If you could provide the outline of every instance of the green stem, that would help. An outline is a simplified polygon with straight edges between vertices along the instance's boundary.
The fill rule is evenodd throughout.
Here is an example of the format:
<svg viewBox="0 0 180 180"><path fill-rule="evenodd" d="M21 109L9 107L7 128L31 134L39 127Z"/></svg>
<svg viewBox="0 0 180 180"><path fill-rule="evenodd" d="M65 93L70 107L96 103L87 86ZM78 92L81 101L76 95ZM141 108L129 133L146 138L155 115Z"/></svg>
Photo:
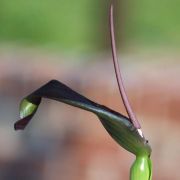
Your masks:
<svg viewBox="0 0 180 180"><path fill-rule="evenodd" d="M140 155L136 156L136 159L131 167L130 174L130 180L152 180L152 164L151 160L149 156L145 155L141 156Z"/></svg>

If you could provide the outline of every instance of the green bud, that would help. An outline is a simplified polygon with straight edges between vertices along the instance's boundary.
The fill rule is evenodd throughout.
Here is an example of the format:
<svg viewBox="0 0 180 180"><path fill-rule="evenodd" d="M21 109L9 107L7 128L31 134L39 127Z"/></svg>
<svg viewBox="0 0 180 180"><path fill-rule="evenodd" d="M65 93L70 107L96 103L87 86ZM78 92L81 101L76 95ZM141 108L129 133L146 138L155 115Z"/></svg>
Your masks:
<svg viewBox="0 0 180 180"><path fill-rule="evenodd" d="M136 156L136 159L131 167L130 174L130 180L152 180L152 165L151 160L149 156L143 155L145 156Z"/></svg>

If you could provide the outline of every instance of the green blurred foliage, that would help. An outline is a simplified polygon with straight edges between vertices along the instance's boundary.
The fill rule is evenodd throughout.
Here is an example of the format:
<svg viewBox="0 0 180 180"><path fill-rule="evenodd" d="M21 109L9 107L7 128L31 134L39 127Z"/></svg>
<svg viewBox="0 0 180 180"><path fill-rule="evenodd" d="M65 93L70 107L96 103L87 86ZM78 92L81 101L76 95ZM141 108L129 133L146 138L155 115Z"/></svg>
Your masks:
<svg viewBox="0 0 180 180"><path fill-rule="evenodd" d="M178 0L162 0L164 1L158 0L153 0L149 1L143 0L137 0L135 1L128 1L129 13L130 13L126 22L126 37L127 37L129 41L133 41L136 43L140 43L145 45L162 46L160 45L171 46L180 46L180 22L179 24L180 12L179 8L180 6L180 1Z"/></svg>
<svg viewBox="0 0 180 180"><path fill-rule="evenodd" d="M110 1L106 0L81 0L75 1L65 0L33 0L29 1L19 0L0 0L0 42L16 43L25 46L59 47L63 50L90 51L107 49L109 43L108 30L107 11ZM125 21L117 27L119 28L117 34L122 40L123 44L130 44L132 43L146 45L160 45L164 44L171 45L180 45L180 22L179 24L180 13L179 8L180 4L180 0L163 0L165 1L155 0L148 1L144 0L128 1L119 0L117 1L119 8L119 15L124 17L116 18L118 23L118 21ZM124 35L119 35L121 33Z"/></svg>
<svg viewBox="0 0 180 180"><path fill-rule="evenodd" d="M0 41L3 42L4 41L15 42L27 45L41 45L58 46L63 49L73 48L80 49L95 49L102 45L97 41L96 38L100 39L102 33L101 33L99 28L101 23L99 23L104 15L102 11L108 9L103 7L99 9L101 1L85 0L72 1L68 0L44 0L46 1L38 0L25 1L23 0L0 0Z"/></svg>

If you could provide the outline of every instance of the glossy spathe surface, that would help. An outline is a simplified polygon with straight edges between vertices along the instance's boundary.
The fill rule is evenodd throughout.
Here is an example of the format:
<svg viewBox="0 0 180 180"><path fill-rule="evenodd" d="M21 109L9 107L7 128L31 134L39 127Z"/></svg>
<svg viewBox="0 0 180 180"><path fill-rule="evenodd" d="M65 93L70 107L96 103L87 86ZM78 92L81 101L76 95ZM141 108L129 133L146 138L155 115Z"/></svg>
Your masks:
<svg viewBox="0 0 180 180"><path fill-rule="evenodd" d="M20 105L20 109L21 119L15 123L15 128L16 130L20 129L24 129L30 121L35 113L39 105L42 98L47 98L62 102L94 113L96 114L107 131L115 141L128 151L136 155L145 155L149 156L151 153L151 149L148 143L145 138L140 135L137 130L129 119L121 114L109 108L94 102L85 97L71 89L67 86L60 82L55 80L52 80L35 91L22 100Z"/></svg>

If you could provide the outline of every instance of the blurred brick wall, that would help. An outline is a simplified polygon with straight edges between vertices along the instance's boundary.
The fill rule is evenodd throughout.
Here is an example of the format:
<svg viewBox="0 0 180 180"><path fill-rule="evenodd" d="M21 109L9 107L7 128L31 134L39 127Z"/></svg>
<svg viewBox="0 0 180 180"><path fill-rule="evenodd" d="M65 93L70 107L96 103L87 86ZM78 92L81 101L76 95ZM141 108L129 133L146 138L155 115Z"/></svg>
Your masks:
<svg viewBox="0 0 180 180"><path fill-rule="evenodd" d="M36 177L39 175L38 179L49 180L72 180L99 180L100 178L109 180L128 179L129 169L134 157L116 144L106 132L95 115L57 102L45 100L33 120L26 130L22 132L13 132L13 136L20 136L18 142L21 149L15 148L17 157L3 159L0 152L0 166L4 168L7 174L12 173L18 180L25 177L31 172L34 172ZM177 172L178 167L180 147L179 141L180 133L179 111L180 99L179 91L180 89L180 84L178 79L180 70L180 65L174 62L161 60L157 64L155 60L154 61L138 62L134 63L129 61L122 65L124 80L128 95L134 110L143 127L145 135L148 137L153 149L152 157L154 164L153 174L154 179L162 180L179 180L180 176ZM57 60L60 57L30 56L20 54L12 62L12 55L7 55L1 56L0 67L0 97L4 97L4 101L8 99L16 102L15 106L18 106L19 100L33 90L51 79L58 79L89 98L125 114L121 99L118 91L112 64L106 57L104 61L96 61L81 64L77 63L68 64ZM23 173L18 169L13 169L20 164L21 171L25 166L26 170L23 176L17 175ZM2 175L2 179L8 180L7 176ZM29 180L34 179L30 175ZM123 62L127 61L125 56ZM19 154L24 151L23 156ZM9 128L10 132L14 130ZM28 59L25 63L24 59ZM50 61L52 57L53 61Z"/></svg>

